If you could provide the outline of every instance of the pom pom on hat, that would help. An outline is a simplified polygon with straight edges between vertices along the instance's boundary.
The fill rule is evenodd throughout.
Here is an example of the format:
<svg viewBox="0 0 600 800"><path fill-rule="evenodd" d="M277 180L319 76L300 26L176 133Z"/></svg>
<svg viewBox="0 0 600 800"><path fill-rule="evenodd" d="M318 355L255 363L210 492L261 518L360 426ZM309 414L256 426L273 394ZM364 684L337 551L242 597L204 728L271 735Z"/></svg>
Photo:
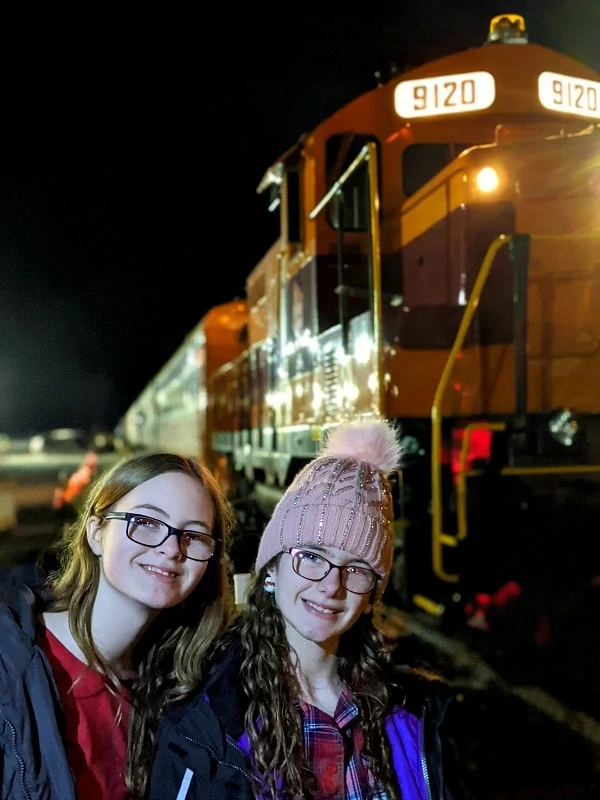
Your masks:
<svg viewBox="0 0 600 800"><path fill-rule="evenodd" d="M382 420L362 420L341 424L331 429L320 454L300 471L277 505L262 535L256 561L257 572L279 553L292 547L303 546L335 547L346 551L365 561L380 577L378 592L383 592L392 566L393 544L392 526L393 512L390 490L386 474L399 466L401 450L396 431L390 424Z"/></svg>
<svg viewBox="0 0 600 800"><path fill-rule="evenodd" d="M387 423L379 421L361 421L341 425L331 429L323 448L320 457L347 458L357 461L364 462L381 471L386 473L398 468L401 452L400 444L394 430Z"/></svg>

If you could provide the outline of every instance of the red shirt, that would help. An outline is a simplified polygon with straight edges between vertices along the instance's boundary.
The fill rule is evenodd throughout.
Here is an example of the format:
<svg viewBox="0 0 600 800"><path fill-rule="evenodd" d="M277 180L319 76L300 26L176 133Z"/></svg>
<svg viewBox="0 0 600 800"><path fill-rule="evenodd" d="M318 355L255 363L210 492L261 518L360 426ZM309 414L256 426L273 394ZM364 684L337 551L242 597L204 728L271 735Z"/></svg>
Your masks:
<svg viewBox="0 0 600 800"><path fill-rule="evenodd" d="M67 757L73 772L77 797L83 800L130 800L125 783L125 768L127 756L128 725L131 707L129 690L123 688L120 693L108 691L106 679L99 673L89 668L72 654L49 630L43 629L38 643L50 662L65 710L66 720L64 739ZM121 705L121 719L117 722L118 706Z"/></svg>
<svg viewBox="0 0 600 800"><path fill-rule="evenodd" d="M358 709L349 691L345 688L341 694L333 718L322 710L303 701L299 703L303 717L304 742L309 766L316 775L319 787L315 800L365 800L365 798L379 798L385 795L376 792L374 778L362 754L363 740Z"/></svg>

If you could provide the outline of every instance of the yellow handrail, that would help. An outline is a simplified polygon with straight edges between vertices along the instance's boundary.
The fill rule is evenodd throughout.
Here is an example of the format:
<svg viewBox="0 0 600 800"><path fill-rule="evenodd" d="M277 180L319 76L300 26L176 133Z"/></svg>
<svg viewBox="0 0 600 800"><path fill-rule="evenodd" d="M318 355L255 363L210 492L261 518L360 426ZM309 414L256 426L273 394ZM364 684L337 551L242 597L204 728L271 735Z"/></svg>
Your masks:
<svg viewBox="0 0 600 800"><path fill-rule="evenodd" d="M459 352L463 345L471 323L480 301L481 295L497 253L503 247L509 244L512 236L501 235L492 242L487 251L471 292L455 339L443 370L434 398L431 411L432 438L431 451L432 497L432 567L435 575L445 582L456 583L459 579L459 575L447 573L443 566L443 545L454 547L458 544L458 536L446 534L442 530L442 483L441 452L442 443L441 428L442 417L441 408L444 394Z"/></svg>
<svg viewBox="0 0 600 800"><path fill-rule="evenodd" d="M513 236L501 235L488 248L465 309L456 338L451 349L435 393L431 411L432 437L431 467L432 473L432 566L435 576L447 582L458 582L460 576L445 572L443 564L443 546L454 547L467 537L466 493L466 478L477 473L465 469L471 431L477 428L485 428L493 431L505 429L504 423L474 423L466 426L460 456L457 477L457 535L444 533L442 529L443 504L442 499L442 471L440 458L442 445L441 426L442 420L441 405L454 365L480 301L482 293L497 252L512 241ZM559 465L524 467L505 467L500 470L500 475L592 474L600 472L600 464L587 465ZM599 240L600 234L544 234L533 237L536 241L569 240Z"/></svg>

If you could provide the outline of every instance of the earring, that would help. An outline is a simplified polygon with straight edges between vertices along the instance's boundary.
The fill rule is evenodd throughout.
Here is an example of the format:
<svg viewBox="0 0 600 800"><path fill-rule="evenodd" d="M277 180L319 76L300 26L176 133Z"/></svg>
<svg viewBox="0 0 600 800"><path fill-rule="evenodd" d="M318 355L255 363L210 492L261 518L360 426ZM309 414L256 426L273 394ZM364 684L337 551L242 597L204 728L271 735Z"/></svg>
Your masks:
<svg viewBox="0 0 600 800"><path fill-rule="evenodd" d="M265 592L270 593L275 593L275 581L273 577L268 574L265 578L263 586Z"/></svg>

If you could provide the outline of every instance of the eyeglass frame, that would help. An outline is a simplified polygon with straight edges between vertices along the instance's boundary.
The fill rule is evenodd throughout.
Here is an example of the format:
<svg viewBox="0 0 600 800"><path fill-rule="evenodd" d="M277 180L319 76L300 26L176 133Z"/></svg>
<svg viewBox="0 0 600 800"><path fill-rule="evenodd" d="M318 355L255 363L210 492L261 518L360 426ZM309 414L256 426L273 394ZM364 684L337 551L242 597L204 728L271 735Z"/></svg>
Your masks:
<svg viewBox="0 0 600 800"><path fill-rule="evenodd" d="M164 521L147 515L136 512L108 512L102 516L102 519L108 520L113 519L126 521L126 535L129 540L141 545L154 549L164 544L171 535L175 536L177 540L179 551L184 558L192 560L198 563L206 563L215 555L217 544L220 540L218 538L200 531L195 531L177 528L168 524ZM148 544L144 542L140 542L132 537L129 532L132 518L139 517L146 519L164 526L169 530L163 540L154 545ZM191 533L204 535L215 543L213 552L206 559L200 559L192 557L183 552L181 545L181 537Z"/></svg>
<svg viewBox="0 0 600 800"><path fill-rule="evenodd" d="M320 553L306 548L292 547L284 551L292 556L292 567L295 573L302 578L314 582L319 582L329 575L332 568L338 569L340 574L340 582L342 587L353 594L362 595L368 594L374 590L381 579L381 576L369 567L358 567L365 572L371 573L374 577L374 584L368 589L361 592L350 589L346 585L346 573L343 571L355 565L350 564L342 565L338 565L332 562ZM319 578L309 578L303 575L295 567L296 557L298 553L307 553L316 556L325 562L329 567L326 573Z"/></svg>

